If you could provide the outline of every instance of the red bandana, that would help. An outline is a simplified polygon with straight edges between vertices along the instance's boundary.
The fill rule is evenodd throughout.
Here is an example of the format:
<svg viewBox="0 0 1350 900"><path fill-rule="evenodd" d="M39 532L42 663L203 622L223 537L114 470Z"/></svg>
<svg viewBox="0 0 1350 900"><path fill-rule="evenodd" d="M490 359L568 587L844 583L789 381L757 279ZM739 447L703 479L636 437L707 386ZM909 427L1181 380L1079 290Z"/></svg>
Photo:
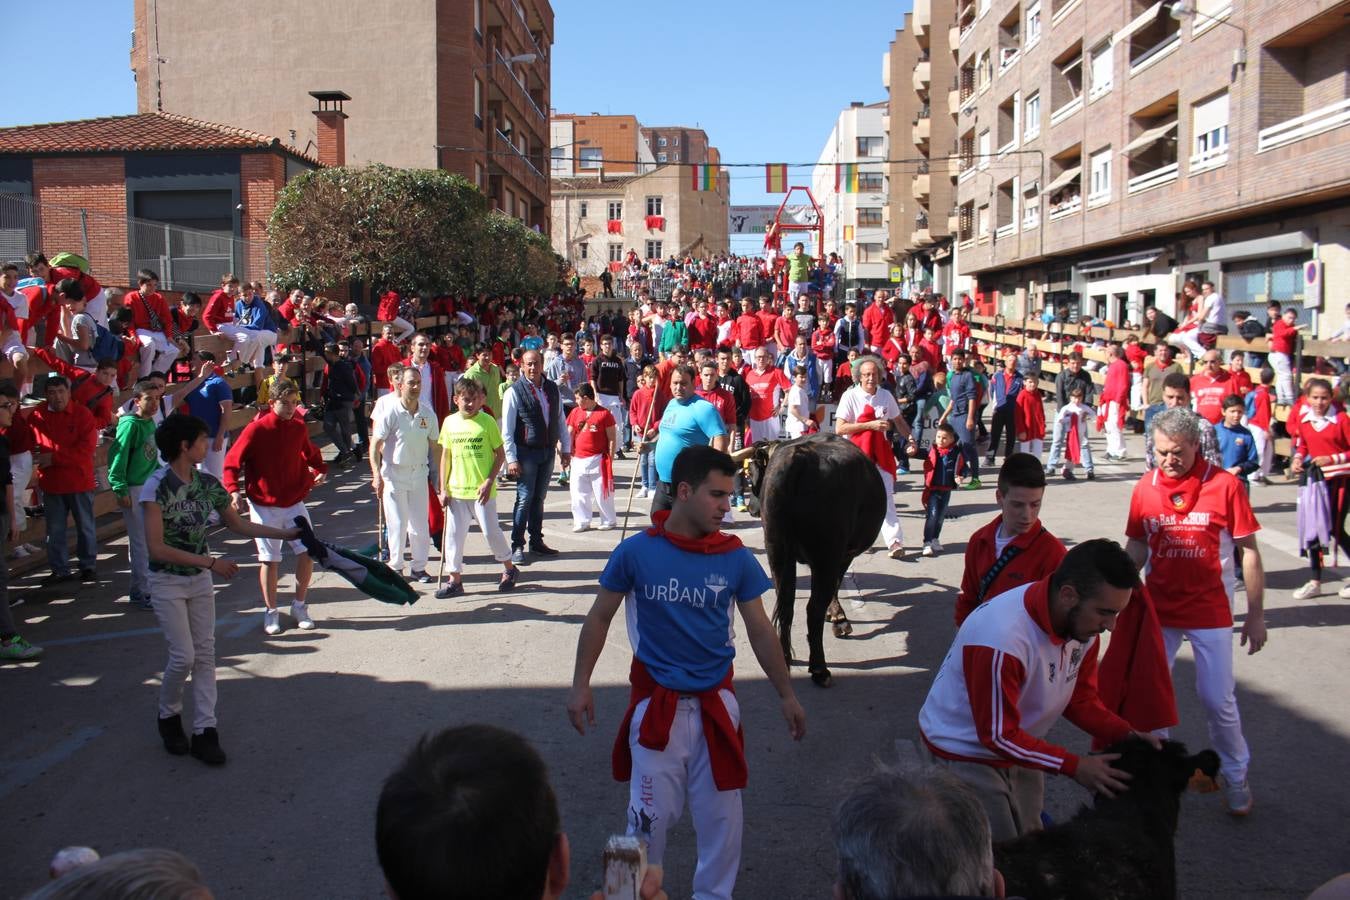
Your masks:
<svg viewBox="0 0 1350 900"><path fill-rule="evenodd" d="M718 531L701 538L691 538L671 533L665 529L666 522L671 514L671 510L660 510L652 515L654 525L646 530L647 535L664 537L677 548L690 552L708 554L718 554L730 552L744 546L738 537Z"/></svg>
<svg viewBox="0 0 1350 900"><path fill-rule="evenodd" d="M1209 477L1213 466L1198 455L1196 462L1188 473L1179 479L1172 479L1165 476L1161 469L1155 470L1154 486L1161 496L1164 508L1180 516L1185 516L1193 509L1199 498L1202 485Z"/></svg>

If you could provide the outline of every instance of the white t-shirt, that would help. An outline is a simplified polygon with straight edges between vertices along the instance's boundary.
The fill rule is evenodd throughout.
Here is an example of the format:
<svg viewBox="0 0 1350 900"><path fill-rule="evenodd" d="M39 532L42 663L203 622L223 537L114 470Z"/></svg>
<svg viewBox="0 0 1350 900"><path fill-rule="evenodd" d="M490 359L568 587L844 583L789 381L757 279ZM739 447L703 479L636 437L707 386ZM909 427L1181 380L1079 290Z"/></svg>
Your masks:
<svg viewBox="0 0 1350 900"><path fill-rule="evenodd" d="M864 408L870 405L875 411L876 417L891 420L900 416L900 410L897 402L891 392L879 387L875 393L869 396L860 385L855 385L845 392L836 411L836 419L843 422L856 423Z"/></svg>
<svg viewBox="0 0 1350 900"><path fill-rule="evenodd" d="M13 309L16 317L22 319L27 319L29 316L28 296L23 292L18 290L15 294L7 294L0 290L0 297L3 297L10 305Z"/></svg>
<svg viewBox="0 0 1350 900"><path fill-rule="evenodd" d="M383 441L381 473L386 480L400 486L412 486L427 480L429 452L439 439L440 429L435 413L427 403L421 403L415 412L409 412L401 402L384 405L372 423L372 438Z"/></svg>
<svg viewBox="0 0 1350 900"><path fill-rule="evenodd" d="M806 425L793 415L794 411L801 415L809 417L811 413L811 403L806 390L794 384L788 391L786 404L788 411L785 428L788 437L793 438L802 436L805 432Z"/></svg>

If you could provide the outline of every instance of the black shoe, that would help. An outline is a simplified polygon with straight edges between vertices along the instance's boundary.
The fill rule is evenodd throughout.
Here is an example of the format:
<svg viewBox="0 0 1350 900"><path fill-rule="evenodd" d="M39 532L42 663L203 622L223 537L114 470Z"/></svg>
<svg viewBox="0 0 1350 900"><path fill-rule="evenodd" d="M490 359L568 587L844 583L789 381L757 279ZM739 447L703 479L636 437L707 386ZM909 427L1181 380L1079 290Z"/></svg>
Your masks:
<svg viewBox="0 0 1350 900"><path fill-rule="evenodd" d="M79 573L79 580L86 583L97 581L96 571L92 568L82 568Z"/></svg>
<svg viewBox="0 0 1350 900"><path fill-rule="evenodd" d="M420 584L428 584L433 583L436 579L431 576L425 571L413 571L410 581Z"/></svg>
<svg viewBox="0 0 1350 900"><path fill-rule="evenodd" d="M191 739L191 755L209 765L216 766L223 765L226 761L226 754L220 746L217 729L212 727L206 729L200 734L194 734Z"/></svg>
<svg viewBox="0 0 1350 900"><path fill-rule="evenodd" d="M40 584L43 587L53 586L74 580L76 576L69 571L64 573L53 573L43 578Z"/></svg>
<svg viewBox="0 0 1350 900"><path fill-rule="evenodd" d="M1074 481L1075 479L1074 473L1070 469L1066 468L1062 472L1062 477L1067 481Z"/></svg>
<svg viewBox="0 0 1350 900"><path fill-rule="evenodd" d="M435 594L436 599L445 599L464 594L464 589L462 583L452 581L438 590Z"/></svg>
<svg viewBox="0 0 1350 900"><path fill-rule="evenodd" d="M622 460L626 460L627 457L622 449L615 451L615 459Z"/></svg>
<svg viewBox="0 0 1350 900"><path fill-rule="evenodd" d="M559 551L541 542L530 545L530 552L542 556L548 557L558 555Z"/></svg>
<svg viewBox="0 0 1350 900"><path fill-rule="evenodd" d="M513 568L508 572L504 573L500 581L497 589L501 592L507 592L513 590L516 586L519 573L519 569Z"/></svg>
<svg viewBox="0 0 1350 900"><path fill-rule="evenodd" d="M1095 479L1095 470L1087 470L1086 475L1086 479L1090 481Z"/></svg>
<svg viewBox="0 0 1350 900"><path fill-rule="evenodd" d="M158 718L158 729L166 751L172 755L179 756L187 754L189 750L189 742L182 728L180 715L174 715L169 717Z"/></svg>

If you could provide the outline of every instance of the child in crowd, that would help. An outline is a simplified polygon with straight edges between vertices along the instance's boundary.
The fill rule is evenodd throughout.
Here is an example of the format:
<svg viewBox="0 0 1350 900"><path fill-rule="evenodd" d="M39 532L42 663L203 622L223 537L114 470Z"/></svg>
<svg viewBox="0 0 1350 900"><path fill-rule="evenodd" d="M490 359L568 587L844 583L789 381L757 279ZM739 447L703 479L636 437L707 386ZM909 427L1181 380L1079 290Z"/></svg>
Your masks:
<svg viewBox="0 0 1350 900"><path fill-rule="evenodd" d="M1038 379L1033 375L1025 375L1023 383L1023 387L1015 399L1014 424L1018 452L1032 454L1039 460L1043 449L1043 441L1046 430L1046 421L1043 398Z"/></svg>
<svg viewBox="0 0 1350 900"><path fill-rule="evenodd" d="M504 375L504 379L497 389L497 403L495 408L499 410L504 409L504 398L507 392L512 389L514 383L518 380L520 371L517 363L511 362L506 365Z"/></svg>
<svg viewBox="0 0 1350 900"><path fill-rule="evenodd" d="M272 374L264 379L259 385L257 392L256 405L261 414L270 410L271 400L285 387L298 390L298 386L286 373L289 365L294 358L288 354L283 352L278 352L273 355L272 366Z"/></svg>
<svg viewBox="0 0 1350 900"><path fill-rule="evenodd" d="M1271 470L1273 458L1273 448L1270 434L1274 396L1273 386L1275 379L1274 370L1268 366L1263 366L1259 373L1260 383L1244 398L1246 425L1251 432L1256 448L1258 459L1258 468L1254 475L1249 477L1249 483L1267 484L1267 478Z"/></svg>
<svg viewBox="0 0 1350 900"><path fill-rule="evenodd" d="M589 530L592 513L592 500L599 509L601 520L598 530L610 530L617 524L614 500L613 453L617 443L617 423L610 412L597 404L594 388L589 383L580 385L574 390L577 404L568 415L566 425L572 435L572 476L569 481L574 533Z"/></svg>
<svg viewBox="0 0 1350 900"><path fill-rule="evenodd" d="M805 366L798 366L793 373L792 384L789 389L785 405L786 411L786 438L791 439L800 437L807 433L814 422L811 417L812 407L808 389L808 374Z"/></svg>
<svg viewBox="0 0 1350 900"><path fill-rule="evenodd" d="M1223 466L1247 488L1249 476L1260 467L1253 433L1241 424L1246 405L1238 394L1230 394L1221 402L1222 418L1215 428Z"/></svg>
<svg viewBox="0 0 1350 900"><path fill-rule="evenodd" d="M1245 356L1243 351L1238 350L1231 353L1228 365L1231 393L1243 398L1254 389L1252 380L1245 367Z"/></svg>
<svg viewBox="0 0 1350 900"><path fill-rule="evenodd" d="M639 493L639 499L648 499L655 496L659 483L656 471L654 452L660 420L664 409L657 403L656 390L658 378L655 366L649 365L643 368L638 380L638 387L630 402L629 417L632 427L633 441L639 447L638 472L642 482L642 489Z"/></svg>
<svg viewBox="0 0 1350 900"><path fill-rule="evenodd" d="M924 465L924 491L922 497L925 513L923 556L930 557L942 551L940 536L952 492L964 472L964 458L958 445L958 434L951 425L944 422L936 427L933 443L928 452Z"/></svg>
<svg viewBox="0 0 1350 900"><path fill-rule="evenodd" d="M1094 470L1088 438L1095 415L1094 410L1085 404L1085 392L1081 385L1073 388L1069 395L1069 401L1059 412L1057 418L1057 427L1062 427L1064 435L1065 456L1061 473L1066 480L1074 480L1073 468L1076 463L1081 463L1085 467L1090 481ZM1048 467L1053 469L1058 460L1050 460Z"/></svg>

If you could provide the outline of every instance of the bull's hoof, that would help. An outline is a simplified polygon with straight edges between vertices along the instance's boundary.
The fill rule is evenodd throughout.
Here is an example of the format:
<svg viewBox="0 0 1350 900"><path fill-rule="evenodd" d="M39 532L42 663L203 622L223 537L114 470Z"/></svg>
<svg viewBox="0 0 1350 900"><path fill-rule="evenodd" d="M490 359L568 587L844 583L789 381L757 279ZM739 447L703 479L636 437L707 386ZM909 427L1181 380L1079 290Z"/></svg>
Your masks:
<svg viewBox="0 0 1350 900"><path fill-rule="evenodd" d="M819 670L811 672L810 676L813 683L818 687L827 688L832 685L832 675L828 669Z"/></svg>
<svg viewBox="0 0 1350 900"><path fill-rule="evenodd" d="M832 627L833 633L836 638L845 638L851 635L853 631L851 624L846 618L841 620L834 622Z"/></svg>

